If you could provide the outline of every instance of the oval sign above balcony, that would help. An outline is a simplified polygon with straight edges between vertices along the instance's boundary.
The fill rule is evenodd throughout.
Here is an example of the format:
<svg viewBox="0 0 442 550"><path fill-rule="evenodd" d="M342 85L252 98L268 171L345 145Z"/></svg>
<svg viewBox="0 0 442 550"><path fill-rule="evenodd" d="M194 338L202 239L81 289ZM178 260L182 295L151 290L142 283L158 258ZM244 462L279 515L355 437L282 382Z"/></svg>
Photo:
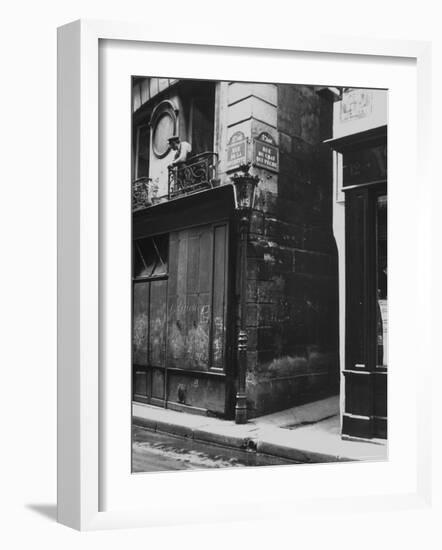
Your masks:
<svg viewBox="0 0 442 550"><path fill-rule="evenodd" d="M177 120L177 116L178 110L172 102L167 100L160 103L154 110L151 117L152 137L152 150L157 158L164 158L169 152L170 148L168 140L171 137L176 134Z"/></svg>

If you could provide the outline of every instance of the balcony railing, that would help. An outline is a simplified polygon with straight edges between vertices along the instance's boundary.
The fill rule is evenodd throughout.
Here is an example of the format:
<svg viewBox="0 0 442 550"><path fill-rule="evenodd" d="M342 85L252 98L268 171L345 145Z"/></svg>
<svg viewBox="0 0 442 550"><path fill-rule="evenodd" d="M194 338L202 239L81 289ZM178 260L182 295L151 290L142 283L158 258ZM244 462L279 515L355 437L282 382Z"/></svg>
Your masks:
<svg viewBox="0 0 442 550"><path fill-rule="evenodd" d="M192 157L185 162L173 167L168 167L168 190L166 195L158 195L158 186L153 183L151 178L145 177L139 178L132 183L132 211L142 210L153 205L178 196L193 193L202 190L211 188L216 186L218 182L216 178L217 174L218 155L213 152L205 152Z"/></svg>
<svg viewBox="0 0 442 550"><path fill-rule="evenodd" d="M150 185L151 183L151 178L143 177L136 180L132 183L132 211L143 209L152 205L152 201Z"/></svg>
<svg viewBox="0 0 442 550"><path fill-rule="evenodd" d="M169 199L184 194L189 194L198 191L216 186L216 175L218 160L218 155L213 152L205 152L194 156L176 166L169 167L168 178L168 195Z"/></svg>

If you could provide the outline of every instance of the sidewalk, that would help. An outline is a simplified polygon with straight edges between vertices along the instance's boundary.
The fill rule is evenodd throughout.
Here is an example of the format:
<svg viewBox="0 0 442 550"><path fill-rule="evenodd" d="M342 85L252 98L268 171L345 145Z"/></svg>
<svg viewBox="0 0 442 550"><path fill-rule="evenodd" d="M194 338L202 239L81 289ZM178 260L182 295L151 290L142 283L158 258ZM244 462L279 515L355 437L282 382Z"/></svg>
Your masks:
<svg viewBox="0 0 442 550"><path fill-rule="evenodd" d="M189 414L133 402L134 423L152 430L194 439L199 441L263 453L299 462L310 463L371 460L387 460L387 443L346 440L341 439L339 421L339 405L337 396L254 419L243 425L238 425L231 421Z"/></svg>

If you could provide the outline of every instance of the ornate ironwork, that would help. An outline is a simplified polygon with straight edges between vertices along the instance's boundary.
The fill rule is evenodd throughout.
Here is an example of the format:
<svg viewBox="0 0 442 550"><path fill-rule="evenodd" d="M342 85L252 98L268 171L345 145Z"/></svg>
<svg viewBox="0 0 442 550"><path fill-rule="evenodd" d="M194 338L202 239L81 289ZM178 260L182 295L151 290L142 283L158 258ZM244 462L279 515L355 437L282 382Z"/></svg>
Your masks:
<svg viewBox="0 0 442 550"><path fill-rule="evenodd" d="M248 163L240 166L235 174L231 178L235 191L236 207L241 216L250 217L254 206L256 195L256 191L259 180L259 176L250 174L249 171L252 164Z"/></svg>
<svg viewBox="0 0 442 550"><path fill-rule="evenodd" d="M148 207L152 205L152 201L150 187L151 178L143 177L136 180L132 183L132 209L133 211L141 209Z"/></svg>
<svg viewBox="0 0 442 550"><path fill-rule="evenodd" d="M237 380L237 389L235 411L235 423L244 425L247 421L247 390L246 386L247 360L247 348L248 340L246 312L247 306L246 300L247 288L247 245L250 227L250 220L256 195L256 188L259 180L258 176L254 176L249 173L250 163L238 167L238 173L231 178L234 185L236 200L236 206L238 214L238 227L240 240L239 285L240 294L239 299L239 330L237 342L237 363L238 367Z"/></svg>
<svg viewBox="0 0 442 550"><path fill-rule="evenodd" d="M170 166L168 176L168 195L170 199L181 194L188 194L208 188L213 188L216 184L216 172L218 156L215 152L205 152L194 156L176 166Z"/></svg>

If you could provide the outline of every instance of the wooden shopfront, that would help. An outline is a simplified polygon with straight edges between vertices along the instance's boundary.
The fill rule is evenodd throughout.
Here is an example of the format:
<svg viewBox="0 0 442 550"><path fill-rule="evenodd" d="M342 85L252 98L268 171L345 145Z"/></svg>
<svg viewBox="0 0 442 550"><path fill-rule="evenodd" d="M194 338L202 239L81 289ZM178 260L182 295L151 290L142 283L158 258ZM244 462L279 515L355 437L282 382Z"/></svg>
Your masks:
<svg viewBox="0 0 442 550"><path fill-rule="evenodd" d="M233 210L233 194L230 185L171 200L134 214L133 227L133 400L174 409L229 418L233 413L234 401L232 347L231 323L232 310L230 306L232 293L231 274L233 266L230 260L231 238L231 218Z"/></svg>
<svg viewBox="0 0 442 550"><path fill-rule="evenodd" d="M387 377L388 355L388 305L387 282L387 132L386 125L363 132L334 140L333 147L342 154L342 190L345 194L345 366L343 373L345 380L345 409L343 413L342 434L348 436L366 438L387 438Z"/></svg>

